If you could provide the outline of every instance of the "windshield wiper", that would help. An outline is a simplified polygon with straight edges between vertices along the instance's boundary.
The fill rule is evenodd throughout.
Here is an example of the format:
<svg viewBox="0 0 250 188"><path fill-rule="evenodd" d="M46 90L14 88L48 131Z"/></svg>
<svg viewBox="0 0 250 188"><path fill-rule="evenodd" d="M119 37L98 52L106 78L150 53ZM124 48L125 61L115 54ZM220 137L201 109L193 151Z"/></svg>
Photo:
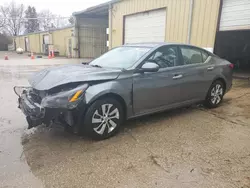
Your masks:
<svg viewBox="0 0 250 188"><path fill-rule="evenodd" d="M91 64L92 67L96 67L101 68L103 67L99 65L93 65Z"/></svg>

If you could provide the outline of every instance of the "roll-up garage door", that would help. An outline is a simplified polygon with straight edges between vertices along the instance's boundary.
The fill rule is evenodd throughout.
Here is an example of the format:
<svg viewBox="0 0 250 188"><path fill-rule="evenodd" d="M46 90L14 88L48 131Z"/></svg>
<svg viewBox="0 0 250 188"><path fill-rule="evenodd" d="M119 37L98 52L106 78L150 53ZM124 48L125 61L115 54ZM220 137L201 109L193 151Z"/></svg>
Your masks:
<svg viewBox="0 0 250 188"><path fill-rule="evenodd" d="M158 9L160 10L156 10L130 15L125 17L125 30L124 43L127 44L133 43L150 42L164 42L165 40L166 26L166 9Z"/></svg>
<svg viewBox="0 0 250 188"><path fill-rule="evenodd" d="M220 31L231 30L239 30L250 29L250 0L223 0L223 4L222 8L220 26Z"/></svg>

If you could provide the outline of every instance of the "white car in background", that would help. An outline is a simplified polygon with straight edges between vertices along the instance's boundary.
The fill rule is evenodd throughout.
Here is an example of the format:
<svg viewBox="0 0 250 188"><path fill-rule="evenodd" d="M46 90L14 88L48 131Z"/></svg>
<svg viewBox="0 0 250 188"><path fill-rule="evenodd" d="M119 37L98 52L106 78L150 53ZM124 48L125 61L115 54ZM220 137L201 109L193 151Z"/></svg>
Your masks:
<svg viewBox="0 0 250 188"><path fill-rule="evenodd" d="M19 54L23 54L24 50L23 49L19 47L19 48L16 49L16 53Z"/></svg>

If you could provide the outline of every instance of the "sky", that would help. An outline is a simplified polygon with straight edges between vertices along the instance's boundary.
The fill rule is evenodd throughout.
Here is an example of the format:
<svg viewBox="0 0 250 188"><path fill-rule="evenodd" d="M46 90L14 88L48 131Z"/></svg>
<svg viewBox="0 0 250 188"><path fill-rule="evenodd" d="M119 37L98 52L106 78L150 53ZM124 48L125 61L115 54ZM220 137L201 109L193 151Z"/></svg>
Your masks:
<svg viewBox="0 0 250 188"><path fill-rule="evenodd" d="M35 6L38 12L42 10L46 10L48 9L54 14L63 16L67 17L71 15L72 15L73 12L81 11L92 6L93 6L109 1L107 0L16 0L16 3L23 4L27 7L28 5ZM1 0L0 5L4 5L2 4L7 3L10 1L5 0Z"/></svg>

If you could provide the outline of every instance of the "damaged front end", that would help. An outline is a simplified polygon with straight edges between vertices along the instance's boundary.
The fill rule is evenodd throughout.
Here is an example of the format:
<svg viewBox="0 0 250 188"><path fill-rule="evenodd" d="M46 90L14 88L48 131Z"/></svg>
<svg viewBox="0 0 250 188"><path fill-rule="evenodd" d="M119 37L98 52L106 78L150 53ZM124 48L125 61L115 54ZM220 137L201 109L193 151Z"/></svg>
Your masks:
<svg viewBox="0 0 250 188"><path fill-rule="evenodd" d="M18 101L19 107L25 115L28 123L29 124L28 128L36 127L41 124L49 125L53 122L58 122L72 126L74 125L74 113L80 106L85 106L79 103L84 103L85 99L85 92L88 87L88 84L77 85L75 88L65 87L68 89L62 89L62 87L52 89L48 91L42 91L36 90L31 87L14 87L14 91L18 96Z"/></svg>

